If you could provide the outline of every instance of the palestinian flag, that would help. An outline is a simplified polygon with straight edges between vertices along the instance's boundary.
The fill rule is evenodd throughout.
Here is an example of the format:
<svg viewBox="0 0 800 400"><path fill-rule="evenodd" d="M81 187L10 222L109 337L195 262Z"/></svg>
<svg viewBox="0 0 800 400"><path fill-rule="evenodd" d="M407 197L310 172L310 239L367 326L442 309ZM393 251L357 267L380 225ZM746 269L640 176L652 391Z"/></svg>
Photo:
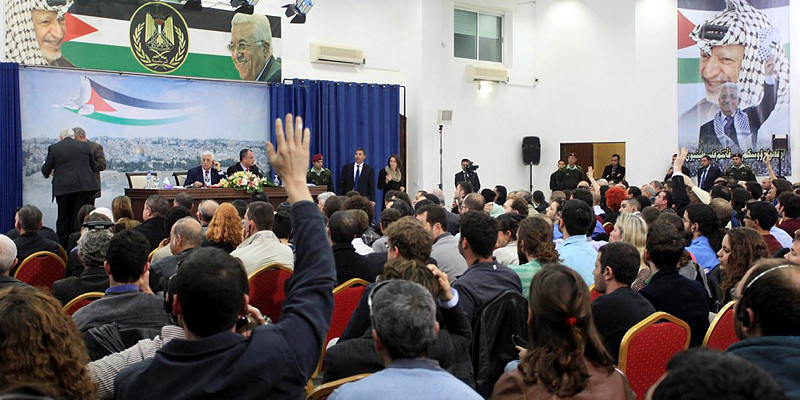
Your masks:
<svg viewBox="0 0 800 400"><path fill-rule="evenodd" d="M62 54L78 68L160 74L238 80L239 76L233 65L227 46L230 42L232 11L205 8L201 11L184 10L181 4L159 3L145 3L131 1L76 0L65 17L67 34L62 45ZM277 16L268 16L271 27L276 57L280 50L281 18ZM158 51L158 43L175 42L175 49L171 53ZM144 7L159 7L151 12L142 12ZM155 50L145 55L149 43ZM159 67L159 55L167 67ZM139 33L139 39L134 38L134 33Z"/></svg>

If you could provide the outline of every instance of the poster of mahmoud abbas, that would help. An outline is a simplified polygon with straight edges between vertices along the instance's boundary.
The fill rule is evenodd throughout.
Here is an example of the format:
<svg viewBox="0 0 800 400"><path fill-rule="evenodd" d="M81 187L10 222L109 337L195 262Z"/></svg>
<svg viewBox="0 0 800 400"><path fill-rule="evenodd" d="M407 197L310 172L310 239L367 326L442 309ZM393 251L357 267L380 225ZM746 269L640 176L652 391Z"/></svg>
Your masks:
<svg viewBox="0 0 800 400"><path fill-rule="evenodd" d="M724 171L732 165L731 156L738 153L743 155L744 164L749 165L757 175L768 175L763 159L766 152L770 154L774 171L779 175L791 175L790 153L773 144L773 137L788 138L790 133L789 31L789 0L678 0L678 66L679 146L690 148L689 167L698 167L701 156L708 155Z"/></svg>

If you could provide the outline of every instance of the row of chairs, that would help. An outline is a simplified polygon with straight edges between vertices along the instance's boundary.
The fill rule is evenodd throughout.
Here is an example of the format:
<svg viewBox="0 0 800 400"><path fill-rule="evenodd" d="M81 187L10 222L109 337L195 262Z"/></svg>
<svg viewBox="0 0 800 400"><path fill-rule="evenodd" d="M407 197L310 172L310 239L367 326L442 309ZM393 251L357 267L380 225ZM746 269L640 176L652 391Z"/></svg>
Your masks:
<svg viewBox="0 0 800 400"><path fill-rule="evenodd" d="M134 189L143 189L146 187L147 179L147 172L127 172L126 175L127 181L128 179L129 188ZM182 186L185 181L187 174L186 172L173 172L172 175L176 186Z"/></svg>

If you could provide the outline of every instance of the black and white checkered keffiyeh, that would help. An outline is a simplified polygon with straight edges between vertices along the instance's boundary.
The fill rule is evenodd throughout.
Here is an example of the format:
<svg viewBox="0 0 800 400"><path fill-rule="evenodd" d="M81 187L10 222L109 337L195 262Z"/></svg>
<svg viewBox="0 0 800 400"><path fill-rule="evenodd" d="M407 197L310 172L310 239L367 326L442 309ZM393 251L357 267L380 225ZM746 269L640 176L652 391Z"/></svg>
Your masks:
<svg viewBox="0 0 800 400"><path fill-rule="evenodd" d="M63 18L74 0L55 1L51 0L5 0L6 47L6 61L29 65L44 65L48 64L36 40L31 12L35 9L51 11L55 11L59 19Z"/></svg>
<svg viewBox="0 0 800 400"><path fill-rule="evenodd" d="M740 89L740 106L744 108L758 104L763 96L764 72L764 62L771 54L775 60L775 77L779 81L776 110L788 108L789 100L789 62L781 43L779 32L765 14L752 6L745 0L726 0L726 8L719 14L695 27L690 36L697 42L703 53L710 54L713 46L741 45L745 47L744 56L737 84Z"/></svg>

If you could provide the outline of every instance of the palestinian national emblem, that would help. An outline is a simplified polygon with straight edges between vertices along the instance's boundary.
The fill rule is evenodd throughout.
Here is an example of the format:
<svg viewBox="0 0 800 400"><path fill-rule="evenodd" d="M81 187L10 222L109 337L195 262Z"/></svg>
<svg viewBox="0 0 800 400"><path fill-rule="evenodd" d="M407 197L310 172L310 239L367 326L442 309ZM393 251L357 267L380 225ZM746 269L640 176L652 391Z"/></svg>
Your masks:
<svg viewBox="0 0 800 400"><path fill-rule="evenodd" d="M188 55L188 26L180 13L171 6L162 2L150 2L141 6L131 17L129 30L131 51L136 59L143 67L152 72L162 74L173 72L183 64Z"/></svg>

